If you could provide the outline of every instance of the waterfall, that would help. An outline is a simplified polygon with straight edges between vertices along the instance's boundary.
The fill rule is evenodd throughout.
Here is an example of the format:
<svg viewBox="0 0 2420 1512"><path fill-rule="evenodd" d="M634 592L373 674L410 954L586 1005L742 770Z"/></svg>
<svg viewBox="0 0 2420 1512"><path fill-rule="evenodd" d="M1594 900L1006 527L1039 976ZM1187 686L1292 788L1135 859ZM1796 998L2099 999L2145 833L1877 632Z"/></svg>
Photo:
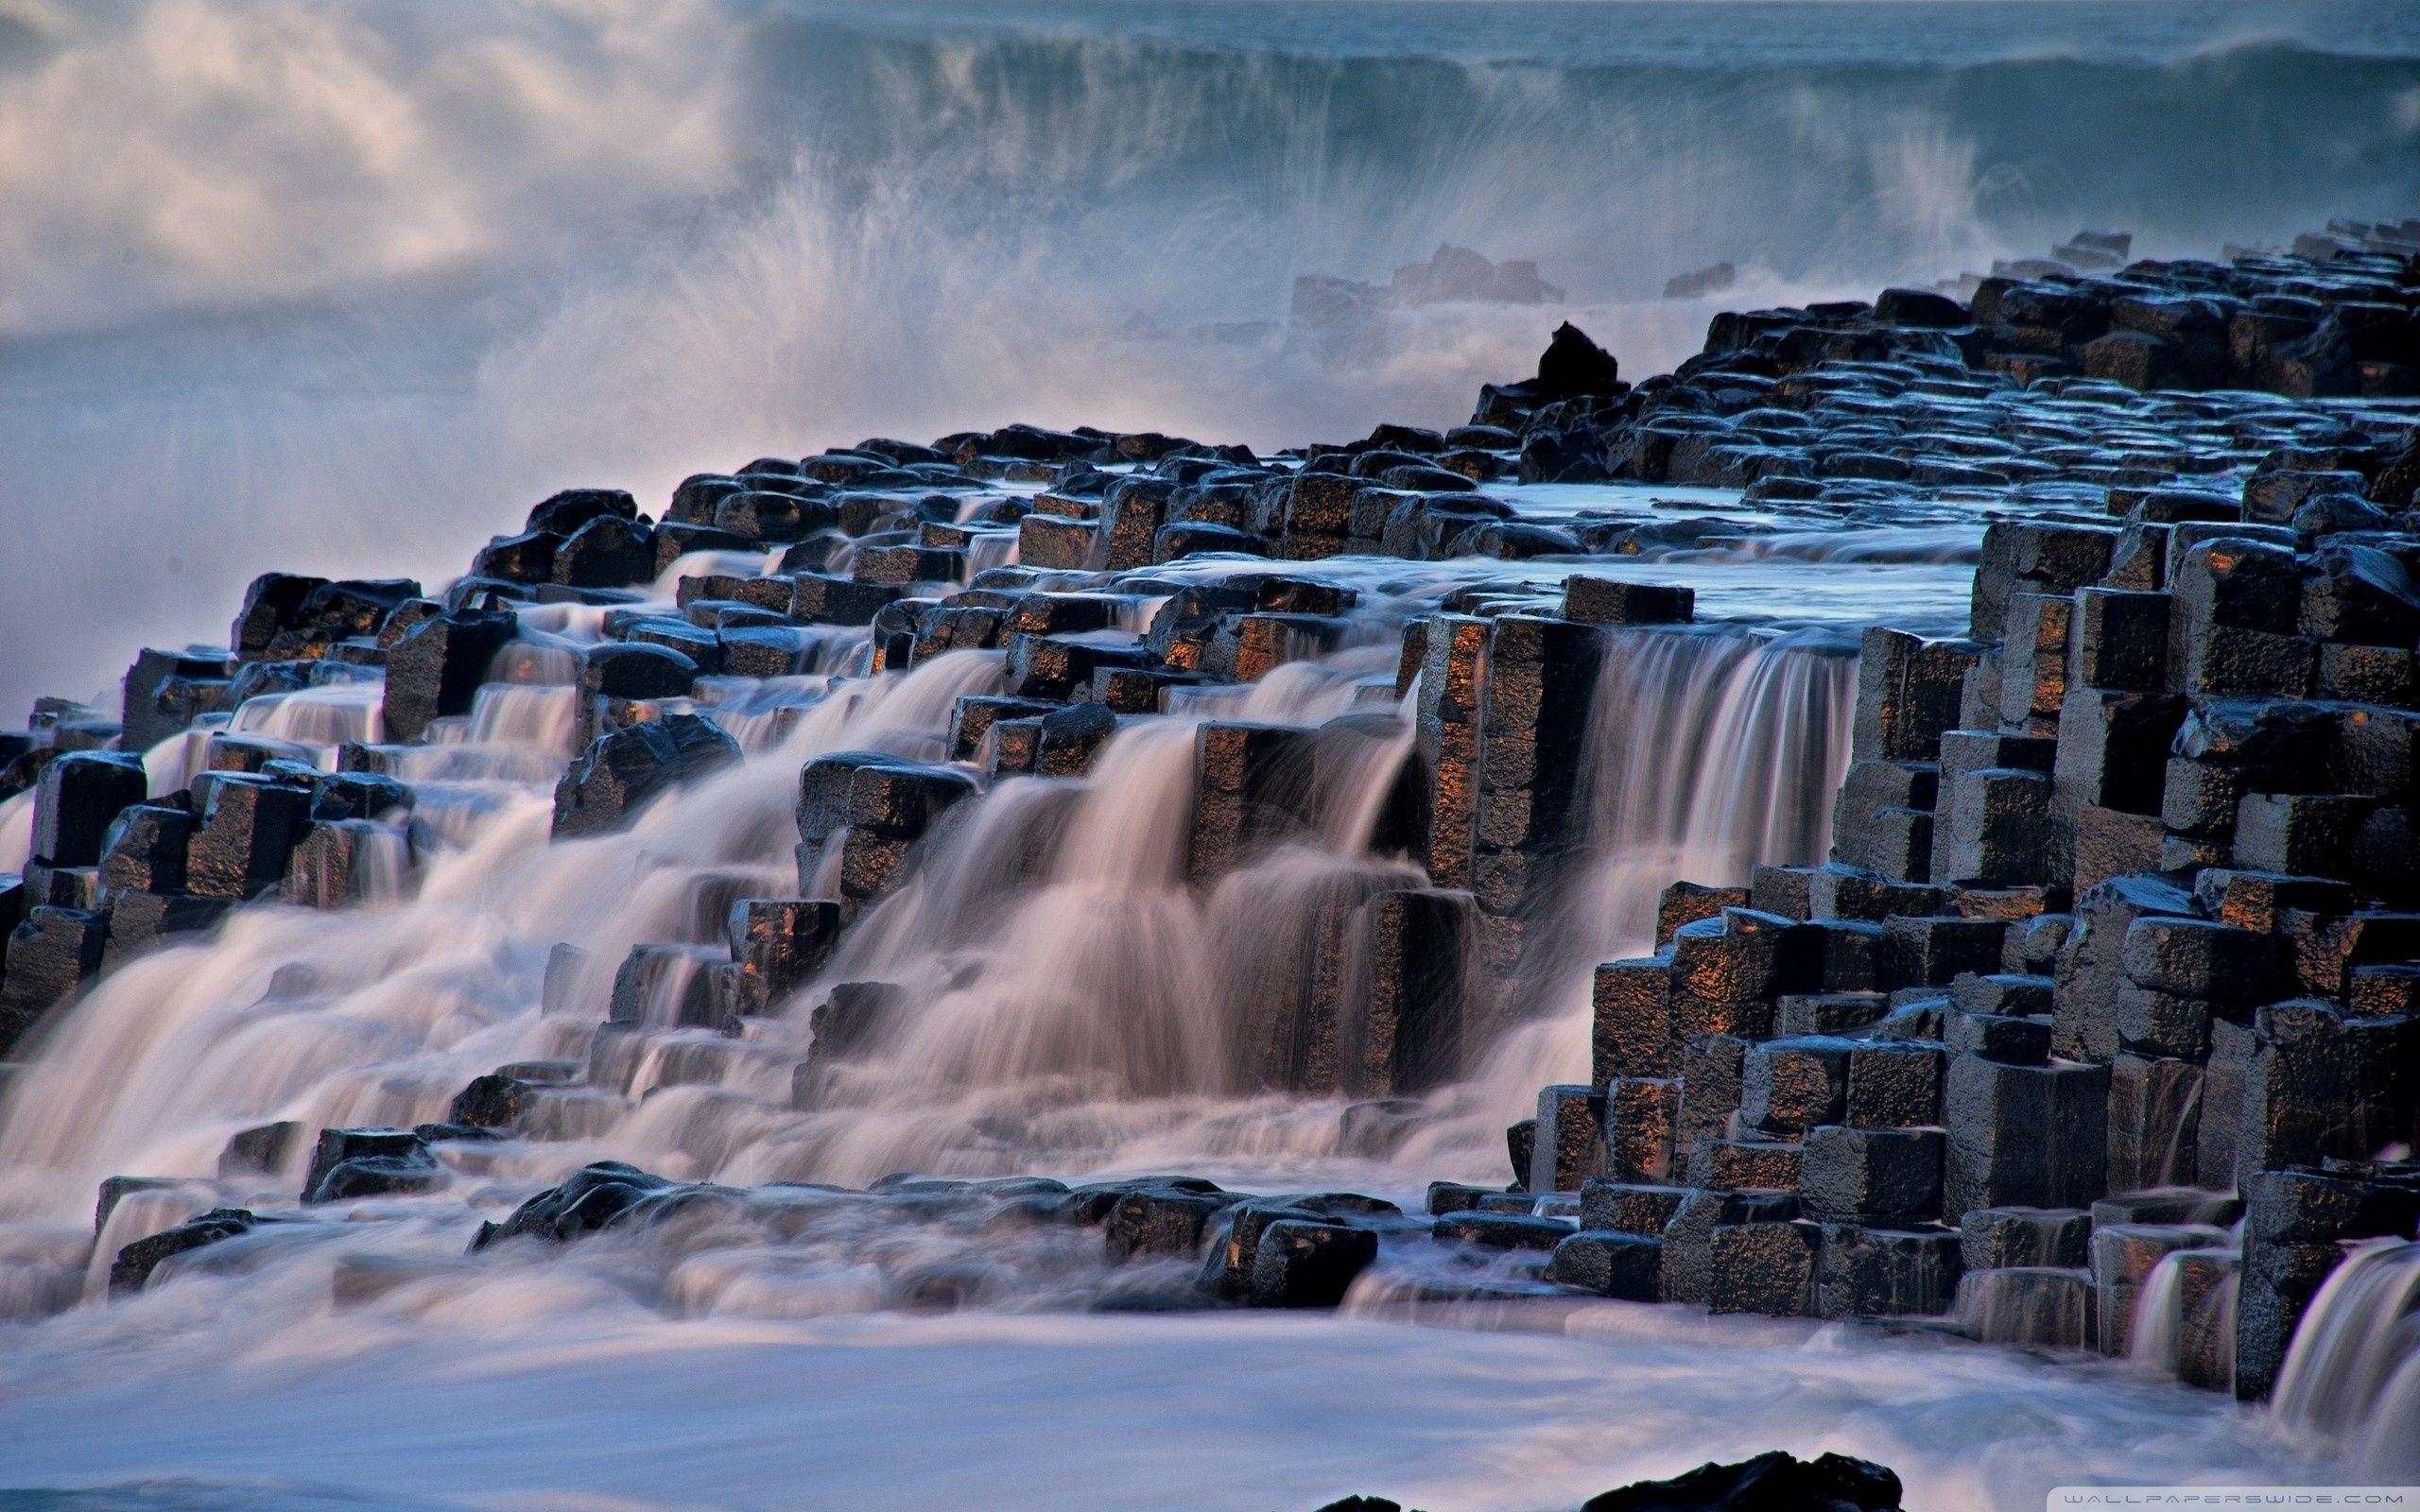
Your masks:
<svg viewBox="0 0 2420 1512"><path fill-rule="evenodd" d="M0 871L21 871L30 853L34 817L34 793L31 789L0 800Z"/></svg>
<svg viewBox="0 0 2420 1512"><path fill-rule="evenodd" d="M419 876L364 905L330 913L268 903L243 908L215 936L147 954L109 975L53 1023L0 1109L0 1211L63 1214L88 1203L95 1182L116 1172L207 1177L232 1133L275 1119L298 1119L311 1127L441 1119L455 1090L500 1063L561 1055L562 1025L540 1017L541 980L551 947L564 941L612 964L637 943L678 936L686 927L682 880L735 864L786 867L797 765L816 754L855 746L932 755L955 699L996 683L997 654L959 651L902 674L849 684L805 713L777 749L650 808L629 833L561 845L550 843L550 787L567 751L567 688L491 686L453 743L411 749L404 774L416 784L415 828L426 843ZM602 1015L601 992L583 1008L589 1022Z"/></svg>
<svg viewBox="0 0 2420 1512"><path fill-rule="evenodd" d="M2145 1280L2135 1302L2133 1333L2124 1353L2147 1369L2173 1376L2182 1346L2183 1315L2183 1251L2175 1251L2160 1258Z"/></svg>
<svg viewBox="0 0 2420 1512"><path fill-rule="evenodd" d="M1846 771L1856 695L1856 644L1839 631L1804 631L1785 635L1722 628L1692 632L1615 631L1593 698L1583 764L1586 855L1567 899L1564 927L1589 964L1651 948L1657 896L1673 880L1744 885L1755 865L1821 863L1828 846L1832 798Z"/></svg>
<svg viewBox="0 0 2420 1512"><path fill-rule="evenodd" d="M2363 1475L2383 1479L2420 1476L2420 1242L2387 1239L2360 1245L2325 1280L2295 1332L2275 1387L2273 1408L2279 1418L2294 1428L2344 1442L2350 1463Z"/></svg>
<svg viewBox="0 0 2420 1512"><path fill-rule="evenodd" d="M549 1089L531 1123L556 1141L504 1147L495 1169L542 1175L575 1158L607 1153L685 1177L865 1181L892 1169L993 1174L1235 1163L1336 1173L1382 1155L1386 1172L1481 1177L1499 1165L1505 1117L1582 1062L1589 967L1648 947L1656 891L1674 879L1741 883L1755 863L1821 860L1853 701L1854 650L1841 636L1721 628L1611 632L1584 738L1578 839L1523 971L1555 974L1561 995L1372 1143L1352 1135L1337 1084L1305 1069L1338 1048L1310 1044L1370 971L1367 902L1428 879L1389 849L1393 800L1414 737L1392 685L1402 601L1373 598L1339 648L1285 662L1253 683L1174 689L1165 714L1125 719L1081 778L1007 777L973 798L928 838L924 865L854 920L821 972L733 1040L683 1012L728 898L793 892L791 808L800 764L843 748L938 761L957 699L997 688L1000 653L959 651L874 678L842 673L871 644L863 629L820 636L796 676L702 683L695 706L735 732L747 760L651 807L627 833L551 844L550 788L577 746L580 708L569 660L596 628L569 606L533 606L471 707L388 758L417 797L407 826L364 848L361 902L334 912L256 903L213 936L128 963L48 1028L0 1109L0 1211L63 1217L112 1174L208 1178L233 1134L279 1119L312 1127L442 1120L454 1091L501 1064L584 1062L584 1083ZM1200 730L1213 719L1278 724L1303 732L1299 817L1205 888L1188 877ZM323 748L377 734L374 680L251 701L229 726ZM667 948L638 1032L597 1033L615 969L641 943ZM839 989L883 1005L848 1053L818 1044L812 1012ZM553 957L559 1011L541 1011Z"/></svg>
<svg viewBox="0 0 2420 1512"><path fill-rule="evenodd" d="M1838 631L1814 629L1785 633L1732 627L1611 631L1591 701L1581 765L1582 844L1564 864L1520 968L1532 1016L1506 1036L1479 1074L1485 1091L1463 1113L1464 1141L1489 1137L1530 1110L1539 1086L1585 1074L1592 973L1599 962L1650 953L1660 892L1673 881L1744 885L1758 864L1813 864L1826 859L1832 797L1847 768L1857 682L1856 642Z"/></svg>
<svg viewBox="0 0 2420 1512"><path fill-rule="evenodd" d="M1970 1271L1959 1279L1952 1314L1957 1332L1977 1341L2048 1349L2079 1349L2088 1347L2094 1323L2094 1299L2087 1273L2038 1265Z"/></svg>
<svg viewBox="0 0 2420 1512"><path fill-rule="evenodd" d="M2237 1266L2241 1251L2238 1246L2178 1249L2159 1258L2144 1280L2135 1305L2132 1334L2123 1352L2144 1371L2161 1379L2201 1380L2206 1385L2220 1383L2199 1376L2195 1367L2207 1368L2209 1376L2231 1381L2239 1279ZM2196 1296L2193 1266L2203 1265L2219 1278ZM2189 1358L2198 1340L2207 1346L2199 1357Z"/></svg>
<svg viewBox="0 0 2420 1512"><path fill-rule="evenodd" d="M1199 727L1213 716L1311 727L1356 713L1385 661L1365 647L1279 667L1254 685L1206 691L1169 715L1128 723L1100 751L1084 780L1011 777L982 797L907 885L868 912L801 1002L846 982L875 981L897 989L871 1045L822 1076L815 1106L793 1130L743 1162L751 1180L781 1176L862 1180L899 1167L1007 1174L1030 1161L1034 1149L1069 1150L1082 1162L1119 1161L1160 1141L1216 1155L1255 1150L1318 1157L1336 1147L1337 1108L1253 1097L1243 1042L1258 1007L1309 991L1320 923L1331 908L1385 885L1421 885L1416 868L1367 854L1378 805L1411 745L1406 720L1392 719L1386 738L1353 741L1350 757L1314 779L1310 822L1294 840L1251 859L1204 893L1186 881Z"/></svg>
<svg viewBox="0 0 2420 1512"><path fill-rule="evenodd" d="M228 727L233 731L296 743L327 756L343 743L374 743L384 740L383 679L374 678L329 683L285 695L248 699Z"/></svg>
<svg viewBox="0 0 2420 1512"><path fill-rule="evenodd" d="M326 769L334 768L337 749L346 743L375 743L384 739L383 679L373 675L248 699L234 713L205 714L189 729L163 739L144 754L150 795L160 797L181 791L208 765L212 739L223 733L288 746L294 758ZM8 860L6 839L0 839L0 863Z"/></svg>

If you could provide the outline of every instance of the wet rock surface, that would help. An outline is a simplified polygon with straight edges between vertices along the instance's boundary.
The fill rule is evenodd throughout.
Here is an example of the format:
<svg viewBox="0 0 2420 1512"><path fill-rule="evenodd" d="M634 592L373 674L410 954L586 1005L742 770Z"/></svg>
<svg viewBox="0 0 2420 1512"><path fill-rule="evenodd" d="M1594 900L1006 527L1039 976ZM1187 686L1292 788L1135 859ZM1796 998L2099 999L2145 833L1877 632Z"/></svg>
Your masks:
<svg viewBox="0 0 2420 1512"><path fill-rule="evenodd" d="M242 1209L216 1209L151 1237L127 1246L115 1255L109 1269L109 1289L112 1296L143 1290L163 1263L174 1258L251 1231L257 1222L253 1213Z"/></svg>

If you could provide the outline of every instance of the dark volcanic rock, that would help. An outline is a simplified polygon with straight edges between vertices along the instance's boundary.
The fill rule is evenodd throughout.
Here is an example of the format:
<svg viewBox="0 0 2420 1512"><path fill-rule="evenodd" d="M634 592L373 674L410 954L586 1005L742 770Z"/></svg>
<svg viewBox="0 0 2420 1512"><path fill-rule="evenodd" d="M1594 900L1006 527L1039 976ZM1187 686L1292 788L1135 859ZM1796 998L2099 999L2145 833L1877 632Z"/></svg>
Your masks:
<svg viewBox="0 0 2420 1512"><path fill-rule="evenodd" d="M389 739L406 742L420 739L432 719L468 713L494 654L516 635L518 622L510 613L474 611L427 620L409 632L388 652L383 714Z"/></svg>
<svg viewBox="0 0 2420 1512"><path fill-rule="evenodd" d="M598 645L589 649L582 659L580 685L589 694L614 698L643 700L682 696L688 693L699 670L692 659L666 645L640 643Z"/></svg>
<svg viewBox="0 0 2420 1512"><path fill-rule="evenodd" d="M385 1128L321 1129L305 1179L301 1199L306 1203L339 1201L361 1196L419 1192L436 1184L443 1176L422 1137L413 1131Z"/></svg>
<svg viewBox="0 0 2420 1512"><path fill-rule="evenodd" d="M1706 1465L1670 1480L1642 1483L1599 1495L1583 1504L1583 1512L1895 1512L1901 1505L1901 1484L1893 1471L1872 1462L1830 1452L1805 1462L1778 1450L1735 1465Z"/></svg>
<svg viewBox="0 0 2420 1512"><path fill-rule="evenodd" d="M1584 396L1616 394L1621 389L1616 360L1575 326L1566 321L1556 329L1546 353L1541 357L1535 387L1540 397L1548 402Z"/></svg>
<svg viewBox="0 0 2420 1512"><path fill-rule="evenodd" d="M302 1125L293 1121L280 1121L250 1127L231 1136L219 1160L219 1173L222 1177L274 1172L281 1166L302 1132Z"/></svg>
<svg viewBox="0 0 2420 1512"><path fill-rule="evenodd" d="M1377 1256L1377 1235L1369 1229L1316 1219L1288 1219L1270 1224L1260 1234L1245 1297L1252 1306L1285 1308L1333 1307L1341 1301L1356 1277Z"/></svg>
<svg viewBox="0 0 2420 1512"><path fill-rule="evenodd" d="M199 897L233 900L254 898L284 881L293 850L307 830L311 796L308 790L265 776L231 773L214 775L206 787L199 826L187 850L185 888Z"/></svg>
<svg viewBox="0 0 2420 1512"><path fill-rule="evenodd" d="M185 1223L120 1248L110 1269L109 1289L112 1297L140 1291L148 1283L158 1267L169 1259L251 1231L258 1222L253 1213L245 1209L216 1209Z"/></svg>
<svg viewBox="0 0 2420 1512"><path fill-rule="evenodd" d="M635 499L625 490L600 489L576 489L560 491L533 507L525 523L525 529L572 537L586 525L599 520L633 521L638 513Z"/></svg>
<svg viewBox="0 0 2420 1512"><path fill-rule="evenodd" d="M553 833L559 838L602 833L624 827L648 801L662 793L738 762L739 746L718 725L697 715L675 714L601 735L574 762L557 786Z"/></svg>
<svg viewBox="0 0 2420 1512"><path fill-rule="evenodd" d="M143 802L147 789L143 765L138 757L104 752L77 752L58 757L43 767L36 796L31 854L35 859L60 867L85 867L99 863L110 828L124 808Z"/></svg>
<svg viewBox="0 0 2420 1512"><path fill-rule="evenodd" d="M675 1183L619 1161L598 1161L582 1168L560 1185L529 1197L503 1223L483 1223L470 1247L475 1252L508 1239L527 1236L560 1244L611 1226L645 1197L675 1189Z"/></svg>
<svg viewBox="0 0 2420 1512"><path fill-rule="evenodd" d="M100 971L109 931L106 917L86 910L46 905L34 907L6 938L6 981L0 984L0 1055L14 1046L43 1013L71 997Z"/></svg>
<svg viewBox="0 0 2420 1512"><path fill-rule="evenodd" d="M526 1109L531 1084L501 1072L475 1078L458 1093L449 1108L448 1120L454 1125L485 1129L506 1129L513 1126Z"/></svg>
<svg viewBox="0 0 2420 1512"><path fill-rule="evenodd" d="M620 517L601 516L579 527L557 549L551 567L553 582L578 587L612 587L648 582L656 573L656 550L651 529Z"/></svg>

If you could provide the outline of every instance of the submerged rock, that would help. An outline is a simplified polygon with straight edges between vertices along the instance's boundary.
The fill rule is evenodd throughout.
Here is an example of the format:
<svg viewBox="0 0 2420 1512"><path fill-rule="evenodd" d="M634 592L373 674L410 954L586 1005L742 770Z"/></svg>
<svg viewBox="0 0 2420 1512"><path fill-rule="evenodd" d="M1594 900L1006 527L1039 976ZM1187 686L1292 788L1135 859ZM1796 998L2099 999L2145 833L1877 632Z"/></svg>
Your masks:
<svg viewBox="0 0 2420 1512"><path fill-rule="evenodd" d="M502 1223L483 1222L469 1246L474 1253L509 1239L530 1236L560 1244L610 1227L644 1198L674 1188L675 1183L618 1160L592 1162L561 1184L531 1196Z"/></svg>
<svg viewBox="0 0 2420 1512"><path fill-rule="evenodd" d="M389 1128L321 1129L305 1178L301 1200L314 1204L374 1195L417 1193L441 1181L444 1173L428 1151L426 1141L414 1131Z"/></svg>
<svg viewBox="0 0 2420 1512"><path fill-rule="evenodd" d="M109 1289L112 1297L137 1292L148 1284L159 1266L170 1259L251 1231L260 1221L247 1209L216 1209L176 1227L122 1247L111 1264Z"/></svg>

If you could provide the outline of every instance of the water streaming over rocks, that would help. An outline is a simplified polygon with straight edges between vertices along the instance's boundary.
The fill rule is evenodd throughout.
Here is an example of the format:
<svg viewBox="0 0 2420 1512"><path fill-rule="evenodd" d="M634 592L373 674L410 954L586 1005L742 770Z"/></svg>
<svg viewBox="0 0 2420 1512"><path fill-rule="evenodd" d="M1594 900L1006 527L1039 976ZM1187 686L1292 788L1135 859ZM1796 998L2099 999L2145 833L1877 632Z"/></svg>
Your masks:
<svg viewBox="0 0 2420 1512"><path fill-rule="evenodd" d="M2420 1245L2383 1238L2363 1244L2326 1280L2313 1301L2277 1380L2277 1414L2296 1426L2341 1441L2360 1474L2383 1482L2406 1480L2420 1469L2420 1449L2410 1430L2420 1408Z"/></svg>

